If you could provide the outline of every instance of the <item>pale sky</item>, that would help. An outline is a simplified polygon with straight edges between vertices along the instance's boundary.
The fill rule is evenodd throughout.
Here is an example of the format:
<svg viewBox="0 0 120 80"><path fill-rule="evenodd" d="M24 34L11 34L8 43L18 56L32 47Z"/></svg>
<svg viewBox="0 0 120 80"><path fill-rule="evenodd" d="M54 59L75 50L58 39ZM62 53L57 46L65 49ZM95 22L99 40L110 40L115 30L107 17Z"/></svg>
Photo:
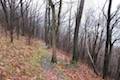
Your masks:
<svg viewBox="0 0 120 80"><path fill-rule="evenodd" d="M92 9L96 11L94 12L100 11L103 7L104 4L106 0L85 0L84 10L83 17L82 21L84 22L84 19L86 14L85 13L90 9ZM112 7L112 12L116 10L118 5L120 5L120 0L113 0ZM72 12L73 16L75 15L77 8L78 0L73 0L71 1L75 1L74 5L73 3L73 8ZM63 3L62 9L62 13L69 9L70 8L68 4L67 3ZM40 5L44 3L42 2L46 0L34 0L36 4L36 1L38 5ZM45 6L44 4L41 11L44 12L45 10ZM68 15L66 16L63 15L62 14L62 19L63 17L64 16L65 18L65 20L68 20L66 18L68 18ZM70 2L71 0L63 0L63 2ZM66 24L62 27L66 27L67 25ZM60 1L58 0L52 0L55 1ZM107 7L109 6L107 5L106 5ZM40 10L39 8L38 10ZM35 5L34 4L34 6L35 6Z"/></svg>
<svg viewBox="0 0 120 80"><path fill-rule="evenodd" d="M83 15L85 15L85 14L90 8L96 11L96 12L102 9L104 4L106 0L85 0L84 11ZM77 8L78 0L63 0L62 13L62 14L68 10L70 7L68 4L68 2L72 1L76 3L73 3L73 8L72 12L73 16L75 15ZM112 11L115 11L117 7L120 3L120 0L113 0L112 7ZM44 0L33 0L34 2L41 6L41 4L43 4L43 1L46 1ZM45 10L45 6L44 4L41 11L42 12L46 11ZM60 1L58 0L52 0L55 1ZM40 10L39 7L38 10ZM67 3L66 4L66 2L67 2ZM35 5L34 4L34 6L35 6ZM107 6L107 5L106 4L106 6ZM62 15L62 16L63 16L64 15Z"/></svg>
<svg viewBox="0 0 120 80"><path fill-rule="evenodd" d="M85 4L84 11L85 12L89 9L91 8L95 10L97 10L102 8L106 0L85 0ZM117 6L120 4L120 0L113 0L112 7L112 11L116 10ZM78 3L78 0L63 0L63 2L68 2L72 1L76 2L73 4L73 8L75 12L76 11L76 7ZM63 6L62 11L66 11L68 8L69 7L68 4L64 3L63 4ZM36 2L37 2L38 5L41 5L43 2L44 1L46 0L32 0ZM52 0L55 1L60 1L58 0Z"/></svg>
<svg viewBox="0 0 120 80"><path fill-rule="evenodd" d="M85 0L85 6L86 8L90 8L91 7L92 8L99 7L103 5L104 5L104 4L106 0ZM120 5L120 0L113 0L113 5L112 3L113 11L117 6L119 3ZM77 4L78 0L62 0L65 2L76 1ZM41 3L45 0L33 0L38 3L38 2ZM60 1L58 0L52 0L55 1Z"/></svg>
<svg viewBox="0 0 120 80"><path fill-rule="evenodd" d="M94 8L95 5L98 9L98 7L102 7L104 4L106 0L86 0L86 6L89 7ZM112 6L112 10L115 10L118 5L120 4L120 0L113 0Z"/></svg>

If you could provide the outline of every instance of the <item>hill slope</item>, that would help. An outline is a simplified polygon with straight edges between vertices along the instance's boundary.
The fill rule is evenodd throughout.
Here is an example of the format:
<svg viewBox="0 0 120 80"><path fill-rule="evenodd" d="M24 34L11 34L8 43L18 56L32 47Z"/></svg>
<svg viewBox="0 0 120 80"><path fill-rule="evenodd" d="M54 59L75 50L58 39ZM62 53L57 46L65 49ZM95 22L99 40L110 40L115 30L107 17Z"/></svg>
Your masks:
<svg viewBox="0 0 120 80"><path fill-rule="evenodd" d="M79 65L72 65L68 64L70 59L70 58L60 53L65 53L63 52L58 50L57 52L58 62L59 60L58 64L54 65L50 63L51 57L51 50L48 50L43 42L38 40L32 40L32 44L27 46L25 38L23 36L20 40L16 40L15 39L14 44L9 43L9 39L2 36L0 38L0 80L102 80L100 77L96 76L92 70L90 70L88 66L84 64L80 63Z"/></svg>

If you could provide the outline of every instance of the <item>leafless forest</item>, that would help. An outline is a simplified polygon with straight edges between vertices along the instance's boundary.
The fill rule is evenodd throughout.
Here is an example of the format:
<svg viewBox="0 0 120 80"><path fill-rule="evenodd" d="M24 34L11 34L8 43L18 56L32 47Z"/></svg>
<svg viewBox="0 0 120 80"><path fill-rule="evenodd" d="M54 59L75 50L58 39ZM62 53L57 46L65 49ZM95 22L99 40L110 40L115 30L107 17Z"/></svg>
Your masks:
<svg viewBox="0 0 120 80"><path fill-rule="evenodd" d="M36 1L38 0L0 0L0 41L3 37L8 40L6 44L10 43L10 45L15 45L16 44L16 40L21 41L21 38L24 38L25 42L26 43L20 42L27 45L25 46L31 46L35 48L35 46L32 46L33 43L39 41L43 41L40 43L45 43L45 50L51 53L50 59L50 63L52 63L52 65L57 65L64 63L64 67L66 65L71 65L75 67L77 65L82 66L82 64L88 65L88 66L98 78L94 79L90 78L89 79L85 78L71 79L46 79L30 78L26 79L20 78L22 79L15 78L17 79L11 78L7 79L3 74L0 67L0 80L120 80L120 5L117 6L115 10L112 10L112 7L116 5L112 3L115 0L105 0L103 5L100 6L103 8L97 8L99 9L95 10L91 8L87 9L87 11L84 11L86 7L85 2L89 1L87 0L41 0L41 4L34 4L38 2ZM64 61L61 63L59 58L60 54L62 54L70 58L68 62ZM8 63L2 62L4 58L0 57L0 66L4 67L1 63L6 63L4 64L8 65ZM3 51L1 46L0 51L0 55L2 55L3 57ZM63 8L64 4L68 5L67 6L67 9ZM58 50L64 51L58 54ZM17 55L13 52L9 53L12 54ZM38 76L40 73L35 72ZM9 75L13 74L11 71ZM4 43L1 41L0 44ZM6 51L5 55L8 52ZM78 73L81 71L80 69ZM77 70L78 68L74 69ZM7 69L6 66L5 69ZM73 4L76 3L78 4ZM19 53L19 48L18 51ZM50 51L48 50L51 49Z"/></svg>

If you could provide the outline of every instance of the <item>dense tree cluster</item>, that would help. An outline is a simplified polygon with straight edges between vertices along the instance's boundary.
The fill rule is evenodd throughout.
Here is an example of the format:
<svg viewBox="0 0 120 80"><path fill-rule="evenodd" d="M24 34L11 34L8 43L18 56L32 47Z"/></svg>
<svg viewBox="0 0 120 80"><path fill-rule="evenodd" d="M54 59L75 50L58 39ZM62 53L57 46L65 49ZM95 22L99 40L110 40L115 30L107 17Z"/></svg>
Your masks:
<svg viewBox="0 0 120 80"><path fill-rule="evenodd" d="M14 38L14 33L16 33L18 39L19 37L19 35L26 36L28 37L28 43L30 43L30 39L35 36L39 36L36 34L38 33L39 25L39 16L40 16L37 10L34 9L36 8L31 8L32 2L32 0L0 0L1 5L0 8L1 6L0 10L1 14L0 12L1 16L0 21L1 21L1 25L4 29L7 37L8 34L10 37L10 41L13 42Z"/></svg>

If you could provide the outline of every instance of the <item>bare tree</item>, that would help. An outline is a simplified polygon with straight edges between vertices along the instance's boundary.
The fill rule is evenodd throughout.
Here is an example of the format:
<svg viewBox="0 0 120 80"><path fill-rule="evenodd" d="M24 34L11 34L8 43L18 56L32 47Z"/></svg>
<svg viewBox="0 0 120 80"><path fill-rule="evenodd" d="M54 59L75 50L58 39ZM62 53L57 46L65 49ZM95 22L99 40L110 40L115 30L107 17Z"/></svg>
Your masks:
<svg viewBox="0 0 120 80"><path fill-rule="evenodd" d="M58 12L57 23L56 33L57 37L56 39L57 45L58 48L59 46L59 32L61 20L61 16L62 6L62 1L64 0L60 0L59 7L58 11L59 10Z"/></svg>
<svg viewBox="0 0 120 80"><path fill-rule="evenodd" d="M20 7L21 13L21 17L22 29L21 27L22 31L22 35L24 36L25 35L24 26L24 21L25 23L24 18L24 11L23 4L23 0L20 0Z"/></svg>
<svg viewBox="0 0 120 80"><path fill-rule="evenodd" d="M53 0L48 0L50 1L50 5L52 10L52 43L53 53L51 62L53 63L57 63L56 52L56 29L57 25L56 20L55 7L55 6L52 1Z"/></svg>
<svg viewBox="0 0 120 80"><path fill-rule="evenodd" d="M107 75L108 71L108 67L110 62L112 51L113 46L116 41L120 40L120 38L117 38L113 40L112 36L113 38L113 30L115 27L119 22L120 17L116 15L118 14L117 13L119 12L119 7L115 12L111 13L112 1L113 0L109 0L108 11L106 16L105 14L103 15L105 16L107 20L106 31L107 29L106 34L106 39L105 52L104 62L103 73L103 77L104 79ZM115 18L116 16L117 16L117 18ZM115 21L112 20L116 19L115 20Z"/></svg>
<svg viewBox="0 0 120 80"><path fill-rule="evenodd" d="M49 35L48 31L49 33L48 28L48 24L47 26L48 22L48 5L49 7L48 3L46 3L45 16L45 20L44 18L45 22L44 20L45 33L45 41L47 46L49 43L48 38L48 33Z"/></svg>
<svg viewBox="0 0 120 80"><path fill-rule="evenodd" d="M7 29L9 26L8 14L7 5L7 1L5 0L0 0L0 4L1 3L4 14L6 23L7 24L5 28L5 32L7 36Z"/></svg>
<svg viewBox="0 0 120 80"><path fill-rule="evenodd" d="M79 9L78 7L76 18L75 29L74 33L73 46L73 53L72 62L77 62L78 60L78 40L79 28L81 21L83 11L84 5L84 1L86 0L81 0L80 4L79 5Z"/></svg>

